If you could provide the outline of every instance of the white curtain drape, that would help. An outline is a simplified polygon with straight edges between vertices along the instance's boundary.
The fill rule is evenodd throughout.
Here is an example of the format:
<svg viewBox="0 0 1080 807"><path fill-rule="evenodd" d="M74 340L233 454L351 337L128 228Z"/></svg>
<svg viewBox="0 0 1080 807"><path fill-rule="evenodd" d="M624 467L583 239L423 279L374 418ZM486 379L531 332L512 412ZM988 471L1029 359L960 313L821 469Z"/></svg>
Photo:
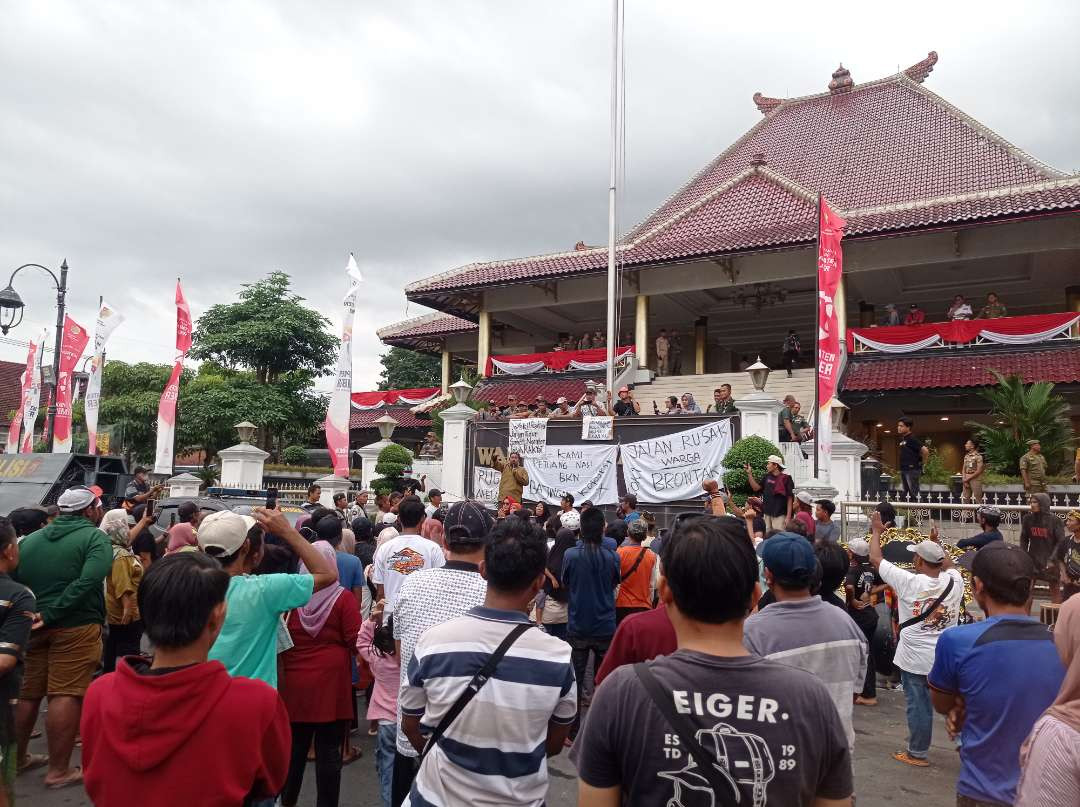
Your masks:
<svg viewBox="0 0 1080 807"><path fill-rule="evenodd" d="M903 353L912 352L942 343L941 337L936 334L927 337L923 339L912 343L900 344L877 342L868 338L861 334L854 334L854 339L872 349L887 353Z"/></svg>
<svg viewBox="0 0 1080 807"><path fill-rule="evenodd" d="M544 362L540 361L532 362L518 363L504 362L491 357L492 364L502 372L514 375L525 375L539 372L545 368Z"/></svg>
<svg viewBox="0 0 1080 807"><path fill-rule="evenodd" d="M1030 344L1045 341L1069 330L1080 320L1080 314L1066 323L1042 332L1030 334L1012 334L996 333L989 329L980 331L980 337L996 343L1013 345Z"/></svg>

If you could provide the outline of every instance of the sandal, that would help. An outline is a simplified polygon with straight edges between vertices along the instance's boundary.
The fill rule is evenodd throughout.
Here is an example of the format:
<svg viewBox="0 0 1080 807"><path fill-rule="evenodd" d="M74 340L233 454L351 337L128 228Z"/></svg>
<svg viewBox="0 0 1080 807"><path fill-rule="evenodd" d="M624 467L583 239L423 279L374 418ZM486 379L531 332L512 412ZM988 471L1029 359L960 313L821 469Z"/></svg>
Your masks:
<svg viewBox="0 0 1080 807"><path fill-rule="evenodd" d="M17 775L44 766L48 763L48 754L43 754L27 753L17 766Z"/></svg>
<svg viewBox="0 0 1080 807"><path fill-rule="evenodd" d="M81 767L77 766L70 771L70 773L63 778L52 782L45 782L45 788L52 790L56 790L83 783L83 772Z"/></svg>
<svg viewBox="0 0 1080 807"><path fill-rule="evenodd" d="M866 698L860 695L855 697L854 704L859 705L872 707L878 705L877 698Z"/></svg>
<svg viewBox="0 0 1080 807"><path fill-rule="evenodd" d="M359 759L363 756L362 750L356 747L349 746L343 755L342 760L342 766L347 765Z"/></svg>
<svg viewBox="0 0 1080 807"><path fill-rule="evenodd" d="M900 751L895 753L891 756L896 760L915 767L929 767L930 763L926 759L913 757L906 751Z"/></svg>

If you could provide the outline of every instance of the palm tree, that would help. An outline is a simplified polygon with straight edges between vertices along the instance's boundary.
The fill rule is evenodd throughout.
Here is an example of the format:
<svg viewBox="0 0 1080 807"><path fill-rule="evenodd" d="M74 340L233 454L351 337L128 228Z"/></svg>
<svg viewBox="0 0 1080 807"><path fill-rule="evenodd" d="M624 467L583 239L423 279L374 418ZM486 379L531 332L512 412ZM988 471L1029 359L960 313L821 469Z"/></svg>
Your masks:
<svg viewBox="0 0 1080 807"><path fill-rule="evenodd" d="M1054 383L1039 381L1026 386L1019 374L1006 377L991 369L997 381L997 385L984 390L979 394L991 404L990 415L995 422L990 425L967 422L984 451L985 461L1002 473L1014 475L1019 473L1019 459L1027 450L1027 440L1038 439L1043 447L1051 474L1059 470L1070 442L1070 428L1067 416L1069 405L1062 396L1053 394Z"/></svg>

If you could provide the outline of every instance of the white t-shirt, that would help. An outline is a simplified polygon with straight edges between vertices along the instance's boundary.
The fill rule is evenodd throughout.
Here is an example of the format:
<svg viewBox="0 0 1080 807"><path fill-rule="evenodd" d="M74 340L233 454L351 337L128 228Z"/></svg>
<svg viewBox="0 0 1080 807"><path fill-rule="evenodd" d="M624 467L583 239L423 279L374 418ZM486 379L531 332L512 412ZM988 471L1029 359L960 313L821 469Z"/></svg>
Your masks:
<svg viewBox="0 0 1080 807"><path fill-rule="evenodd" d="M878 569L881 579L895 590L898 600L898 613L900 624L921 614L942 594L950 579L954 580L952 589L935 612L922 621L901 630L894 661L897 667L912 674L927 675L933 666L937 640L945 629L957 625L964 588L962 576L957 569L951 568L934 578L902 569L883 559Z"/></svg>
<svg viewBox="0 0 1080 807"><path fill-rule="evenodd" d="M388 541L377 549L373 559L372 582L383 585L386 600L385 613L392 613L396 604L398 592L406 577L410 574L425 569L441 567L445 564L445 557L441 548L431 540L415 534L402 534Z"/></svg>

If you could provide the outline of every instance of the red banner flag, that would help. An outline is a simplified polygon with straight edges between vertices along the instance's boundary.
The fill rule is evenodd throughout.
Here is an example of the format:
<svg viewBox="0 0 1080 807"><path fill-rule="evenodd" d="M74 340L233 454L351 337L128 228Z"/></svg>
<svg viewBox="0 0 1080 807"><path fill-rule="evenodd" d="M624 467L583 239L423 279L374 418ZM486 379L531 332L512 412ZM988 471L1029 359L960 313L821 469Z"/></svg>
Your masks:
<svg viewBox="0 0 1080 807"><path fill-rule="evenodd" d="M834 301L842 274L842 251L841 242L846 221L835 213L823 199L819 197L818 268L818 299L817 378L818 429L814 439L818 480L828 483L830 478L832 424L831 419L831 408L840 369L840 341L838 317Z"/></svg>
<svg viewBox="0 0 1080 807"><path fill-rule="evenodd" d="M89 335L84 327L75 322L70 316L65 316L59 361L58 376L56 380L56 408L53 431L52 453L70 453L72 449L71 422L72 387L72 374L89 340Z"/></svg>
<svg viewBox="0 0 1080 807"><path fill-rule="evenodd" d="M183 360L192 342L192 325L190 309L185 299L178 278L175 294L175 302L177 310L176 335L176 345L177 355L171 375L160 399L157 422L157 438L154 474L172 475L173 470L176 412Z"/></svg>

